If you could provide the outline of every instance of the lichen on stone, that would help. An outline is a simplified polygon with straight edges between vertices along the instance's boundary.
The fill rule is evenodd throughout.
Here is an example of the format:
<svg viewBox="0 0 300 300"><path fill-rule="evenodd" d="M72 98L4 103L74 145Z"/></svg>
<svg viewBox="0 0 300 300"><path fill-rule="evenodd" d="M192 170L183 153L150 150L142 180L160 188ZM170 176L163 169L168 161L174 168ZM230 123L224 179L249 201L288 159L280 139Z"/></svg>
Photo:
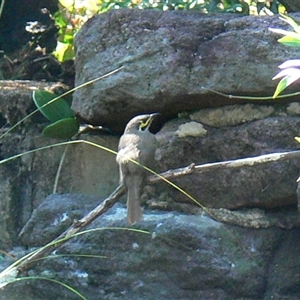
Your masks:
<svg viewBox="0 0 300 300"><path fill-rule="evenodd" d="M180 125L175 133L178 137L182 137L191 136L195 137L204 136L206 135L207 131L203 126L202 124L192 121L194 122L190 122Z"/></svg>
<svg viewBox="0 0 300 300"><path fill-rule="evenodd" d="M287 108L287 113L291 115L300 115L300 104L297 102L293 102L289 104Z"/></svg>
<svg viewBox="0 0 300 300"><path fill-rule="evenodd" d="M273 114L275 109L271 106L262 105L264 106L249 104L244 105L233 105L216 108L212 108L200 110L190 115L191 120L209 125L215 127L220 127L233 126L265 118Z"/></svg>

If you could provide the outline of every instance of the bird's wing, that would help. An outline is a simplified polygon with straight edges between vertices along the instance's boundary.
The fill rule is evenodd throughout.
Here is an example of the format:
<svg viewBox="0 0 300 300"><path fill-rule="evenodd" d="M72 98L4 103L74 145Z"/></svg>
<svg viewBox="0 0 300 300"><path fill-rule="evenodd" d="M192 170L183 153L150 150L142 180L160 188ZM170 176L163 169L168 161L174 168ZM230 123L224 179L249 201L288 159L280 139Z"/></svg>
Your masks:
<svg viewBox="0 0 300 300"><path fill-rule="evenodd" d="M116 159L116 160L118 164L122 164L126 163L131 159L135 160L139 160L139 156L140 152L136 145L138 145L140 139L139 135L133 134L126 134L121 137L119 144L118 151L118 153Z"/></svg>

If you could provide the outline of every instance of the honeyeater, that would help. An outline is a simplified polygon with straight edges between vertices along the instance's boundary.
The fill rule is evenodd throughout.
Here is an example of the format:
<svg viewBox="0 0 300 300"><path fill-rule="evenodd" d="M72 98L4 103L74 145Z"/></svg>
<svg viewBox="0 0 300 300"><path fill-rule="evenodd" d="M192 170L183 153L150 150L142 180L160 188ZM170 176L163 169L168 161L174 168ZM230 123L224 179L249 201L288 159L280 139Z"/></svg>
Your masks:
<svg viewBox="0 0 300 300"><path fill-rule="evenodd" d="M128 124L126 125L124 133L121 137L119 142L118 153L116 159L119 166L120 180L120 184L124 184L127 189L127 217L129 224L133 225L138 221L142 219L143 215L140 201L141 191L145 183L145 178L151 174L140 165L143 165L151 169L155 166L155 152L157 148L157 141L155 135L150 132L149 128L153 120L158 115L156 112L151 114L139 115L130 120ZM132 160L136 161L138 164L134 163Z"/></svg>

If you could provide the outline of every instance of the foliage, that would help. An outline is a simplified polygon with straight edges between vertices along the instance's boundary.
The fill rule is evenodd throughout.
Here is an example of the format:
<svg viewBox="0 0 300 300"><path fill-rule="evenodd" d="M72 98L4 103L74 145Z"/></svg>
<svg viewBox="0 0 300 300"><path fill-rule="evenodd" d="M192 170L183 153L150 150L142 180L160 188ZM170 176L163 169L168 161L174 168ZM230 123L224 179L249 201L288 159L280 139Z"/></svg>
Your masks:
<svg viewBox="0 0 300 300"><path fill-rule="evenodd" d="M56 12L53 17L55 22L59 29L59 33L57 46L54 54L59 61L63 61L74 58L74 37L77 32L86 21L92 16L100 12L101 8L100 5L103 1L95 0L87 0L83 1L77 0L59 0L59 11Z"/></svg>
<svg viewBox="0 0 300 300"><path fill-rule="evenodd" d="M63 61L74 58L74 37L83 24L91 17L96 14L106 12L111 9L133 8L144 9L154 9L166 11L169 10L196 10L205 13L227 13L258 14L262 12L266 14L278 13L278 11L284 12L284 8L276 1L262 0L264 1L250 0L105 0L59 0L59 11L55 13L53 17L59 29L59 34L57 46L54 54L59 61Z"/></svg>
<svg viewBox="0 0 300 300"><path fill-rule="evenodd" d="M69 105L68 102L61 97L49 92L41 90L33 91L33 100L36 106L41 113L52 123L43 130L44 135L52 138L65 139L69 139L77 133L79 129L79 123Z"/></svg>
<svg viewBox="0 0 300 300"><path fill-rule="evenodd" d="M277 79L282 78L278 84L273 96L275 98L284 90L289 86L300 78L300 59L293 59L289 60L278 66L281 70L273 79L273 80ZM280 19L284 21L293 27L294 31L290 31L279 29L270 28L271 31L280 34L285 35L277 41L287 46L294 47L300 47L300 27L294 19L288 16L281 15Z"/></svg>

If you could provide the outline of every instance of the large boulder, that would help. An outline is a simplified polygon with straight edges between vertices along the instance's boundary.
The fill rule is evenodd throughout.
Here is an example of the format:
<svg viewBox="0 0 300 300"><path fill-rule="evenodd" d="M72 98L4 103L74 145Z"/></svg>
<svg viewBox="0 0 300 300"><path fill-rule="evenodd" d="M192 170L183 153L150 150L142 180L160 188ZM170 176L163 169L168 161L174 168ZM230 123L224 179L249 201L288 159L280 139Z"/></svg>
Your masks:
<svg viewBox="0 0 300 300"><path fill-rule="evenodd" d="M185 167L193 163L197 165L259 156L264 154L279 153L299 149L300 145L294 138L300 131L300 118L296 110L291 108L299 106L295 103L290 105L272 106L245 105L227 106L222 108L201 110L192 114L168 122L157 135L160 145L157 157L161 171ZM294 158L289 160L281 160L254 165L242 166L231 169L225 166L217 170L213 169L208 172L194 173L171 180L191 195L200 203L206 207L234 209L256 207L270 209L292 205L297 206L297 179L299 175L299 159ZM158 194L160 201L193 203L185 195L173 188L164 185L162 193Z"/></svg>
<svg viewBox="0 0 300 300"><path fill-rule="evenodd" d="M113 75L77 90L74 94L73 109L89 123L107 126L117 131L121 132L128 120L134 115L145 112L161 112L165 120L182 111L198 109L233 103L233 99L227 99L211 92L210 89L230 94L261 96L272 95L277 83L271 80L278 70L278 65L290 58L299 58L299 52L297 48L283 46L277 42L279 36L269 31L269 27L278 28L289 28L277 16L267 17L259 17L221 14L207 15L196 12L172 11L166 12L151 10L114 10L94 17L85 24L76 36L76 85L78 86L122 66L121 70ZM294 14L295 19L299 18L299 14Z"/></svg>
<svg viewBox="0 0 300 300"><path fill-rule="evenodd" d="M274 227L266 229L248 229L223 224L203 215L194 216L171 212L165 213L147 212L143 221L133 229L128 228L126 222L126 210L118 205L108 213L95 221L89 227L90 231L72 239L59 249L51 259L42 260L39 266L30 271L30 275L54 279L69 285L89 299L116 299L120 298L133 299L199 299L207 300L224 299L247 299L251 300L287 297L291 300L297 300L297 273L300 265L296 257L299 250L299 230L285 231ZM90 198L67 194L69 195L53 195L47 198L36 211L29 226L23 231L27 246L33 247L51 241L66 224L67 219L84 213L94 200ZM57 298L64 294L64 299L77 299L78 295L69 291L62 286L45 281L36 280L29 285L32 291L42 299ZM289 281L283 280L288 272Z"/></svg>

